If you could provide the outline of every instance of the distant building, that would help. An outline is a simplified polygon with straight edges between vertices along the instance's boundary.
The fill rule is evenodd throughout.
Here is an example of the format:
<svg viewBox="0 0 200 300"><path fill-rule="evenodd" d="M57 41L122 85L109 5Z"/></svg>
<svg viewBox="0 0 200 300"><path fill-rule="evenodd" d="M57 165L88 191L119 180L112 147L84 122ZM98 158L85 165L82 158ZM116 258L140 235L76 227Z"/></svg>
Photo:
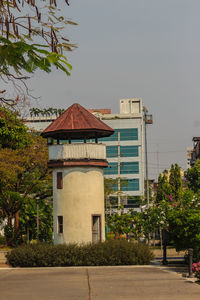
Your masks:
<svg viewBox="0 0 200 300"><path fill-rule="evenodd" d="M110 137L98 139L102 142L106 144L107 159L109 163L108 168L104 169L104 174L106 178L120 178L120 187L117 183L114 189L122 191L121 192L120 202L126 207L139 208L138 197L143 196L144 194L144 155L143 132L143 113L142 98L135 98L131 99L120 99L120 114L112 114L110 109L94 109L88 110L91 112L109 126L115 130L115 133ZM56 116L46 117L35 117L27 118L25 122L28 127L37 131L42 132L52 121L56 119ZM118 200L118 196L113 196L113 202L117 207ZM90 142L94 142L91 139ZM71 142L77 142L76 140Z"/></svg>
<svg viewBox="0 0 200 300"><path fill-rule="evenodd" d="M193 149L193 147L187 147L186 152L186 169L190 168L192 164Z"/></svg>
<svg viewBox="0 0 200 300"><path fill-rule="evenodd" d="M193 147L188 147L187 150L187 168L189 167L193 167L195 163L199 158L200 160L200 137L193 137Z"/></svg>

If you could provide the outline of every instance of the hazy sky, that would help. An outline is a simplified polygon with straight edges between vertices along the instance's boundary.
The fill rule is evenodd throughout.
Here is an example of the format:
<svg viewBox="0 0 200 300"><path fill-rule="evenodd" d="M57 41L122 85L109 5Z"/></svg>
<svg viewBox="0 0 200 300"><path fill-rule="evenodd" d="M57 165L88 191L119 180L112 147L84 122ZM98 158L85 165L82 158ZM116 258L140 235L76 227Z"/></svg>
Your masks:
<svg viewBox="0 0 200 300"><path fill-rule="evenodd" d="M80 25L67 27L68 38L78 44L78 49L68 55L69 60L73 67L72 73L70 77L56 70L49 75L38 73L32 81L31 86L37 95L41 96L40 107L48 107L52 106L66 108L76 101L87 108L111 108L113 112L119 112L119 98L128 98L141 97L145 105L153 115L154 124L149 126L148 132L149 146L149 172L151 178L155 178L158 172L176 162L185 168L186 164L186 147L192 145L192 136L200 136L200 86L199 82L200 76L200 0L89 0L71 0L70 7L65 8L66 14Z"/></svg>

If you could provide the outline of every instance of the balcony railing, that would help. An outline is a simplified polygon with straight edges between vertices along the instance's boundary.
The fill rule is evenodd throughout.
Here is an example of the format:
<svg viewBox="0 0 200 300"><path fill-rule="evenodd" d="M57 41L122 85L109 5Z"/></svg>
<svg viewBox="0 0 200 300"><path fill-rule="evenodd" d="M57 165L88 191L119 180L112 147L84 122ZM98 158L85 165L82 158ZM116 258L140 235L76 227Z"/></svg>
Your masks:
<svg viewBox="0 0 200 300"><path fill-rule="evenodd" d="M53 145L49 146L49 160L74 160L89 159L106 160L106 147L104 144L84 143L73 143L75 144L71 144Z"/></svg>

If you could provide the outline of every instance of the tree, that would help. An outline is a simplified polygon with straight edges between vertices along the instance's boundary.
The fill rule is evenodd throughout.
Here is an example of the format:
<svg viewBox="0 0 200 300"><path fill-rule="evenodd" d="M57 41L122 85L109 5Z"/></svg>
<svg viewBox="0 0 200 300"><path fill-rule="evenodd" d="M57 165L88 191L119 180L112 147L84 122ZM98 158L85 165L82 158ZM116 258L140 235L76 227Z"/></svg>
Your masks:
<svg viewBox="0 0 200 300"><path fill-rule="evenodd" d="M28 198L39 199L39 201L52 196L51 175L47 165L48 159L48 155L47 146L45 140L40 137L34 136L30 136L31 141L29 145L23 148L17 149L10 149L8 148L0 149L0 207L2 214L7 219L7 226L6 231L8 234L7 242L11 242L14 237L14 233L12 233L12 221L15 217L15 229L19 229L18 220L18 215L20 212L24 203Z"/></svg>
<svg viewBox="0 0 200 300"><path fill-rule="evenodd" d="M180 168L177 164L173 165L172 163L170 170L169 184L170 184L172 196L175 201L179 201L181 199L183 190L182 189L182 181L181 177Z"/></svg>
<svg viewBox="0 0 200 300"><path fill-rule="evenodd" d="M164 173L159 175L158 180L158 186L156 196L156 203L159 203L164 200L167 201L169 201L169 197L171 193L171 188L170 186L166 175L165 172Z"/></svg>
<svg viewBox="0 0 200 300"><path fill-rule="evenodd" d="M116 213L114 214L109 216L107 220L107 223L110 229L115 235L115 237L118 237L119 235L126 234L126 235L131 232L132 217L131 214L120 214Z"/></svg>
<svg viewBox="0 0 200 300"><path fill-rule="evenodd" d="M29 197L26 197L23 202L20 211L20 220L19 224L20 232L21 236L26 236L26 238L27 242L38 239L37 238L37 224L36 220L37 218L37 200L35 199L35 195L29 195ZM40 198L38 202L39 208L39 235L38 237L40 242L44 241L48 242L52 241L53 227L53 210L51 198L52 194L50 196L44 199Z"/></svg>
<svg viewBox="0 0 200 300"><path fill-rule="evenodd" d="M18 119L18 117L17 113L5 108L0 105L0 148L4 148L17 149L22 148L26 146L30 143L30 136L27 131L27 129L23 123Z"/></svg>
<svg viewBox="0 0 200 300"><path fill-rule="evenodd" d="M132 213L132 220L131 229L130 231L131 235L135 240L139 241L139 240L143 233L142 221L142 217L141 213L135 213L134 215L132 211L131 215Z"/></svg>
<svg viewBox="0 0 200 300"><path fill-rule="evenodd" d="M118 187L118 182L119 178L105 178L104 176L104 187L105 203L105 207L107 212L107 207L109 207L110 211L110 215L111 213L112 204L113 205L117 203L114 200L114 204L112 198L114 198L118 197L118 195L122 196L123 195L123 191L118 191L117 185ZM120 180L120 186L123 187L127 185L127 180L123 178L123 179ZM121 210L119 208L119 214ZM107 217L107 214L106 215Z"/></svg>
<svg viewBox="0 0 200 300"><path fill-rule="evenodd" d="M195 252L195 257L198 253L199 255L200 245L200 211L195 209L189 209L179 210L175 209L170 212L168 217L169 223L169 229L171 237L174 243L176 248L178 251L183 250L185 250L189 248L193 248Z"/></svg>
<svg viewBox="0 0 200 300"><path fill-rule="evenodd" d="M38 116L40 115L45 116L43 115L47 116L51 116L56 115L56 116L62 114L64 111L64 109L60 109L49 107L51 108L44 109L32 108L29 110L31 117L34 116Z"/></svg>
<svg viewBox="0 0 200 300"><path fill-rule="evenodd" d="M188 187L193 191L196 193L198 193L200 190L200 160L197 160L194 166L193 167L188 169L185 173L185 177L188 182Z"/></svg>
<svg viewBox="0 0 200 300"><path fill-rule="evenodd" d="M76 45L71 44L64 34L64 29L68 24L77 25L70 20L66 19L60 9L62 4L65 3L69 5L68 0L59 1L53 0L37 0L33 1L25 0L21 1L11 0L0 0L0 9L1 17L0 22L1 26L0 47L0 76L2 80L12 82L15 88L17 88L17 95L24 94L23 86L24 84L27 95L28 92L25 80L31 77L27 74L33 74L38 69L48 72L51 72L51 64L64 71L68 76L72 66L67 62L67 58L63 55L63 51L71 51ZM3 103L13 103L13 99L2 97L0 99Z"/></svg>
<svg viewBox="0 0 200 300"><path fill-rule="evenodd" d="M105 202L105 206L107 210L108 205L111 211L111 207L112 205L110 199L109 199L111 195L115 195L116 194L116 190L114 188L117 183L117 179L107 178L104 177L104 190Z"/></svg>

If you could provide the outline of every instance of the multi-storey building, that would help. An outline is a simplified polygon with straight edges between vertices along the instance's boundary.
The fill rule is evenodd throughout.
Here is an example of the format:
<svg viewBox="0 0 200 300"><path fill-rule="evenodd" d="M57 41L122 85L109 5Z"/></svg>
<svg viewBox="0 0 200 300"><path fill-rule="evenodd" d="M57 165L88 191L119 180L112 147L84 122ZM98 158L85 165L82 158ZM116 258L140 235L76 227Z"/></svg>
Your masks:
<svg viewBox="0 0 200 300"><path fill-rule="evenodd" d="M126 207L138 207L138 196L144 196L144 173L143 128L142 99L138 98L132 99L120 99L120 114L102 113L101 109L93 112L93 113L104 121L108 125L115 130L115 133L111 136L107 138L103 138L102 142L106 144L107 157L109 164L108 168L104 169L105 178L120 178L120 185L116 183L116 190L120 191L121 203ZM116 195L112 197L116 205L118 201L118 197Z"/></svg>
<svg viewBox="0 0 200 300"><path fill-rule="evenodd" d="M115 186L116 191L121 192L112 195L113 203L117 205L119 202L119 193L121 204L127 207L139 208L138 197L144 195L144 163L143 128L143 121L142 98L136 98L132 99L120 99L120 114L112 114L110 109L95 109L89 110L97 117L103 120L103 122L115 130L115 133L110 137L99 139L106 144L107 158L110 165L104 171L105 177L117 179L117 182ZM25 120L28 127L38 131L42 131L57 117L35 117ZM74 142L81 142L79 141L71 141ZM93 142L92 140L87 142Z"/></svg>

